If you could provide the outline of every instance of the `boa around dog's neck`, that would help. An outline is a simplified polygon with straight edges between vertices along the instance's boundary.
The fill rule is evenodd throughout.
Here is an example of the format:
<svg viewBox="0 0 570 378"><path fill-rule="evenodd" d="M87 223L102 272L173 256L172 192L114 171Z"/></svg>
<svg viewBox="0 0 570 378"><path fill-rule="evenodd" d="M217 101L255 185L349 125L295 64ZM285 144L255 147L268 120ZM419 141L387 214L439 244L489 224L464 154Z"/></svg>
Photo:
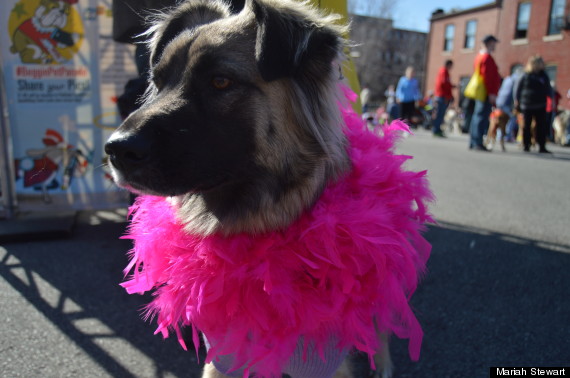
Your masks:
<svg viewBox="0 0 570 378"><path fill-rule="evenodd" d="M219 235L202 237L185 233L170 203L164 198L145 196L139 198L134 206L129 235L135 242L126 272L133 274L123 285L130 294L155 290L156 297L147 307L148 315L158 315L158 331L167 337L170 329L175 332L184 348L180 326L192 327L195 347L199 345L198 331L203 332L211 345L207 357L208 362L222 355L231 355L236 369L266 377L279 375L300 341L320 355L333 339L339 349L355 348L372 356L380 347L376 338L376 323L380 331L394 334L401 338L409 338L409 353L414 360L419 358L422 330L409 305L409 301L425 268L431 247L422 236L426 222L433 222L425 205L433 199L424 172L408 172L401 166L410 157L393 154L394 144L401 134L408 131L406 124L396 121L377 132L370 132L360 117L347 107L342 109L353 167L350 174L327 188L317 203L286 230L253 236L245 233L226 237Z"/></svg>

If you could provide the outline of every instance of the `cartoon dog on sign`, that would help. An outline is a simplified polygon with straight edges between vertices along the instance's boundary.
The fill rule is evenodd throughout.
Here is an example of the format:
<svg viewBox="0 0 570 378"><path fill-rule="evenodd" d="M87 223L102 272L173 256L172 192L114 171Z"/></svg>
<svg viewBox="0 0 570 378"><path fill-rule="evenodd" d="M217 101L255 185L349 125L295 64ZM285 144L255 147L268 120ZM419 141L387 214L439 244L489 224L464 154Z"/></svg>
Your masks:
<svg viewBox="0 0 570 378"><path fill-rule="evenodd" d="M22 63L37 64L63 63L68 60L58 50L72 46L76 43L73 34L65 31L71 11L72 4L77 4L78 0L40 0L39 6L35 10L31 18L26 19L17 26L12 36L13 45L9 48L12 53L19 54ZM20 2L17 6L23 7L26 3Z"/></svg>

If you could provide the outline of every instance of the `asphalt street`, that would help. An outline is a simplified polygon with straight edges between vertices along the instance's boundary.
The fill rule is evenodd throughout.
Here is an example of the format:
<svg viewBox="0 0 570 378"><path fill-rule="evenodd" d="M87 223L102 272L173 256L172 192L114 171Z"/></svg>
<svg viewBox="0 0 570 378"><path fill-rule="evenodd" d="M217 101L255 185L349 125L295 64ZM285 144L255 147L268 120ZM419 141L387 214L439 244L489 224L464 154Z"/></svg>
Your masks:
<svg viewBox="0 0 570 378"><path fill-rule="evenodd" d="M428 132L420 130L400 142L397 152L415 156L405 164L412 170L427 170L437 201L430 207L438 223L429 227L426 236L433 246L428 272L412 301L425 334L420 361L412 362L407 355L407 342L393 339L392 346L396 377L488 377L490 366L570 366L570 149L550 145L553 155L525 154L514 144L507 144L507 152L495 151L491 153L469 151L466 135L452 135L446 139L435 139ZM0 377L200 377L200 367L194 351L184 352L174 338L163 340L160 335L152 335L157 324L140 319L140 310L151 297L127 295L118 284L122 279L130 241L119 239L125 229L126 209L110 211L84 211L79 214L73 233L69 238L2 243L0 247ZM360 361L360 376L367 377L366 361Z"/></svg>

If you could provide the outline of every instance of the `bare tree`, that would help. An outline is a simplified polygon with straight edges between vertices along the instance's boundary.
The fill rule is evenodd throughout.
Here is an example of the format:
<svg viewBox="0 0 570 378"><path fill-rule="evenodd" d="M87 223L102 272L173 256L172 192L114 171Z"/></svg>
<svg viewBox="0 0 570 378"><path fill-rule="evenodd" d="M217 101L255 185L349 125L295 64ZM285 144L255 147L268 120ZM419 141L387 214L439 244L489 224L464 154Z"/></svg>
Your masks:
<svg viewBox="0 0 570 378"><path fill-rule="evenodd" d="M427 34L419 32L394 28L392 19L380 18L352 14L351 19L351 38L355 45L351 50L361 86L367 86L370 90L370 100L375 104L381 104L385 99L384 94L388 86L397 84L399 79L403 74L407 66L413 66L416 70L416 78L421 83L424 74Z"/></svg>
<svg viewBox="0 0 570 378"><path fill-rule="evenodd" d="M397 0L348 0L348 9L350 14L354 14L380 18L392 18L393 12L397 4Z"/></svg>

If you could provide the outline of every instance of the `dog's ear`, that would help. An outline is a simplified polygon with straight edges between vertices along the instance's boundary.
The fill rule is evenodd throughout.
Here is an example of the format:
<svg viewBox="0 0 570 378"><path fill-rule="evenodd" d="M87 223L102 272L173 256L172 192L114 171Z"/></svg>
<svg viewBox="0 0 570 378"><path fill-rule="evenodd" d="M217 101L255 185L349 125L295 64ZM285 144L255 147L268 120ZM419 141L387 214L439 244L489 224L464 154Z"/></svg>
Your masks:
<svg viewBox="0 0 570 378"><path fill-rule="evenodd" d="M167 45L175 39L178 35L187 30L191 30L201 26L229 16L230 14L230 8L228 4L222 1L203 0L185 1L171 12L164 15L159 19L154 27L148 33L153 35L150 43L151 57L151 64L154 65L159 61L162 54Z"/></svg>
<svg viewBox="0 0 570 378"><path fill-rule="evenodd" d="M333 17L326 18L320 16L315 10L306 8L306 5L292 3L288 6L278 2L269 0L251 0L248 5L254 13L257 26L256 47L255 53L259 70L263 79L269 81L302 73L307 69L316 74L325 74L332 68L331 63L339 54L343 47L343 41L340 28L332 25Z"/></svg>

